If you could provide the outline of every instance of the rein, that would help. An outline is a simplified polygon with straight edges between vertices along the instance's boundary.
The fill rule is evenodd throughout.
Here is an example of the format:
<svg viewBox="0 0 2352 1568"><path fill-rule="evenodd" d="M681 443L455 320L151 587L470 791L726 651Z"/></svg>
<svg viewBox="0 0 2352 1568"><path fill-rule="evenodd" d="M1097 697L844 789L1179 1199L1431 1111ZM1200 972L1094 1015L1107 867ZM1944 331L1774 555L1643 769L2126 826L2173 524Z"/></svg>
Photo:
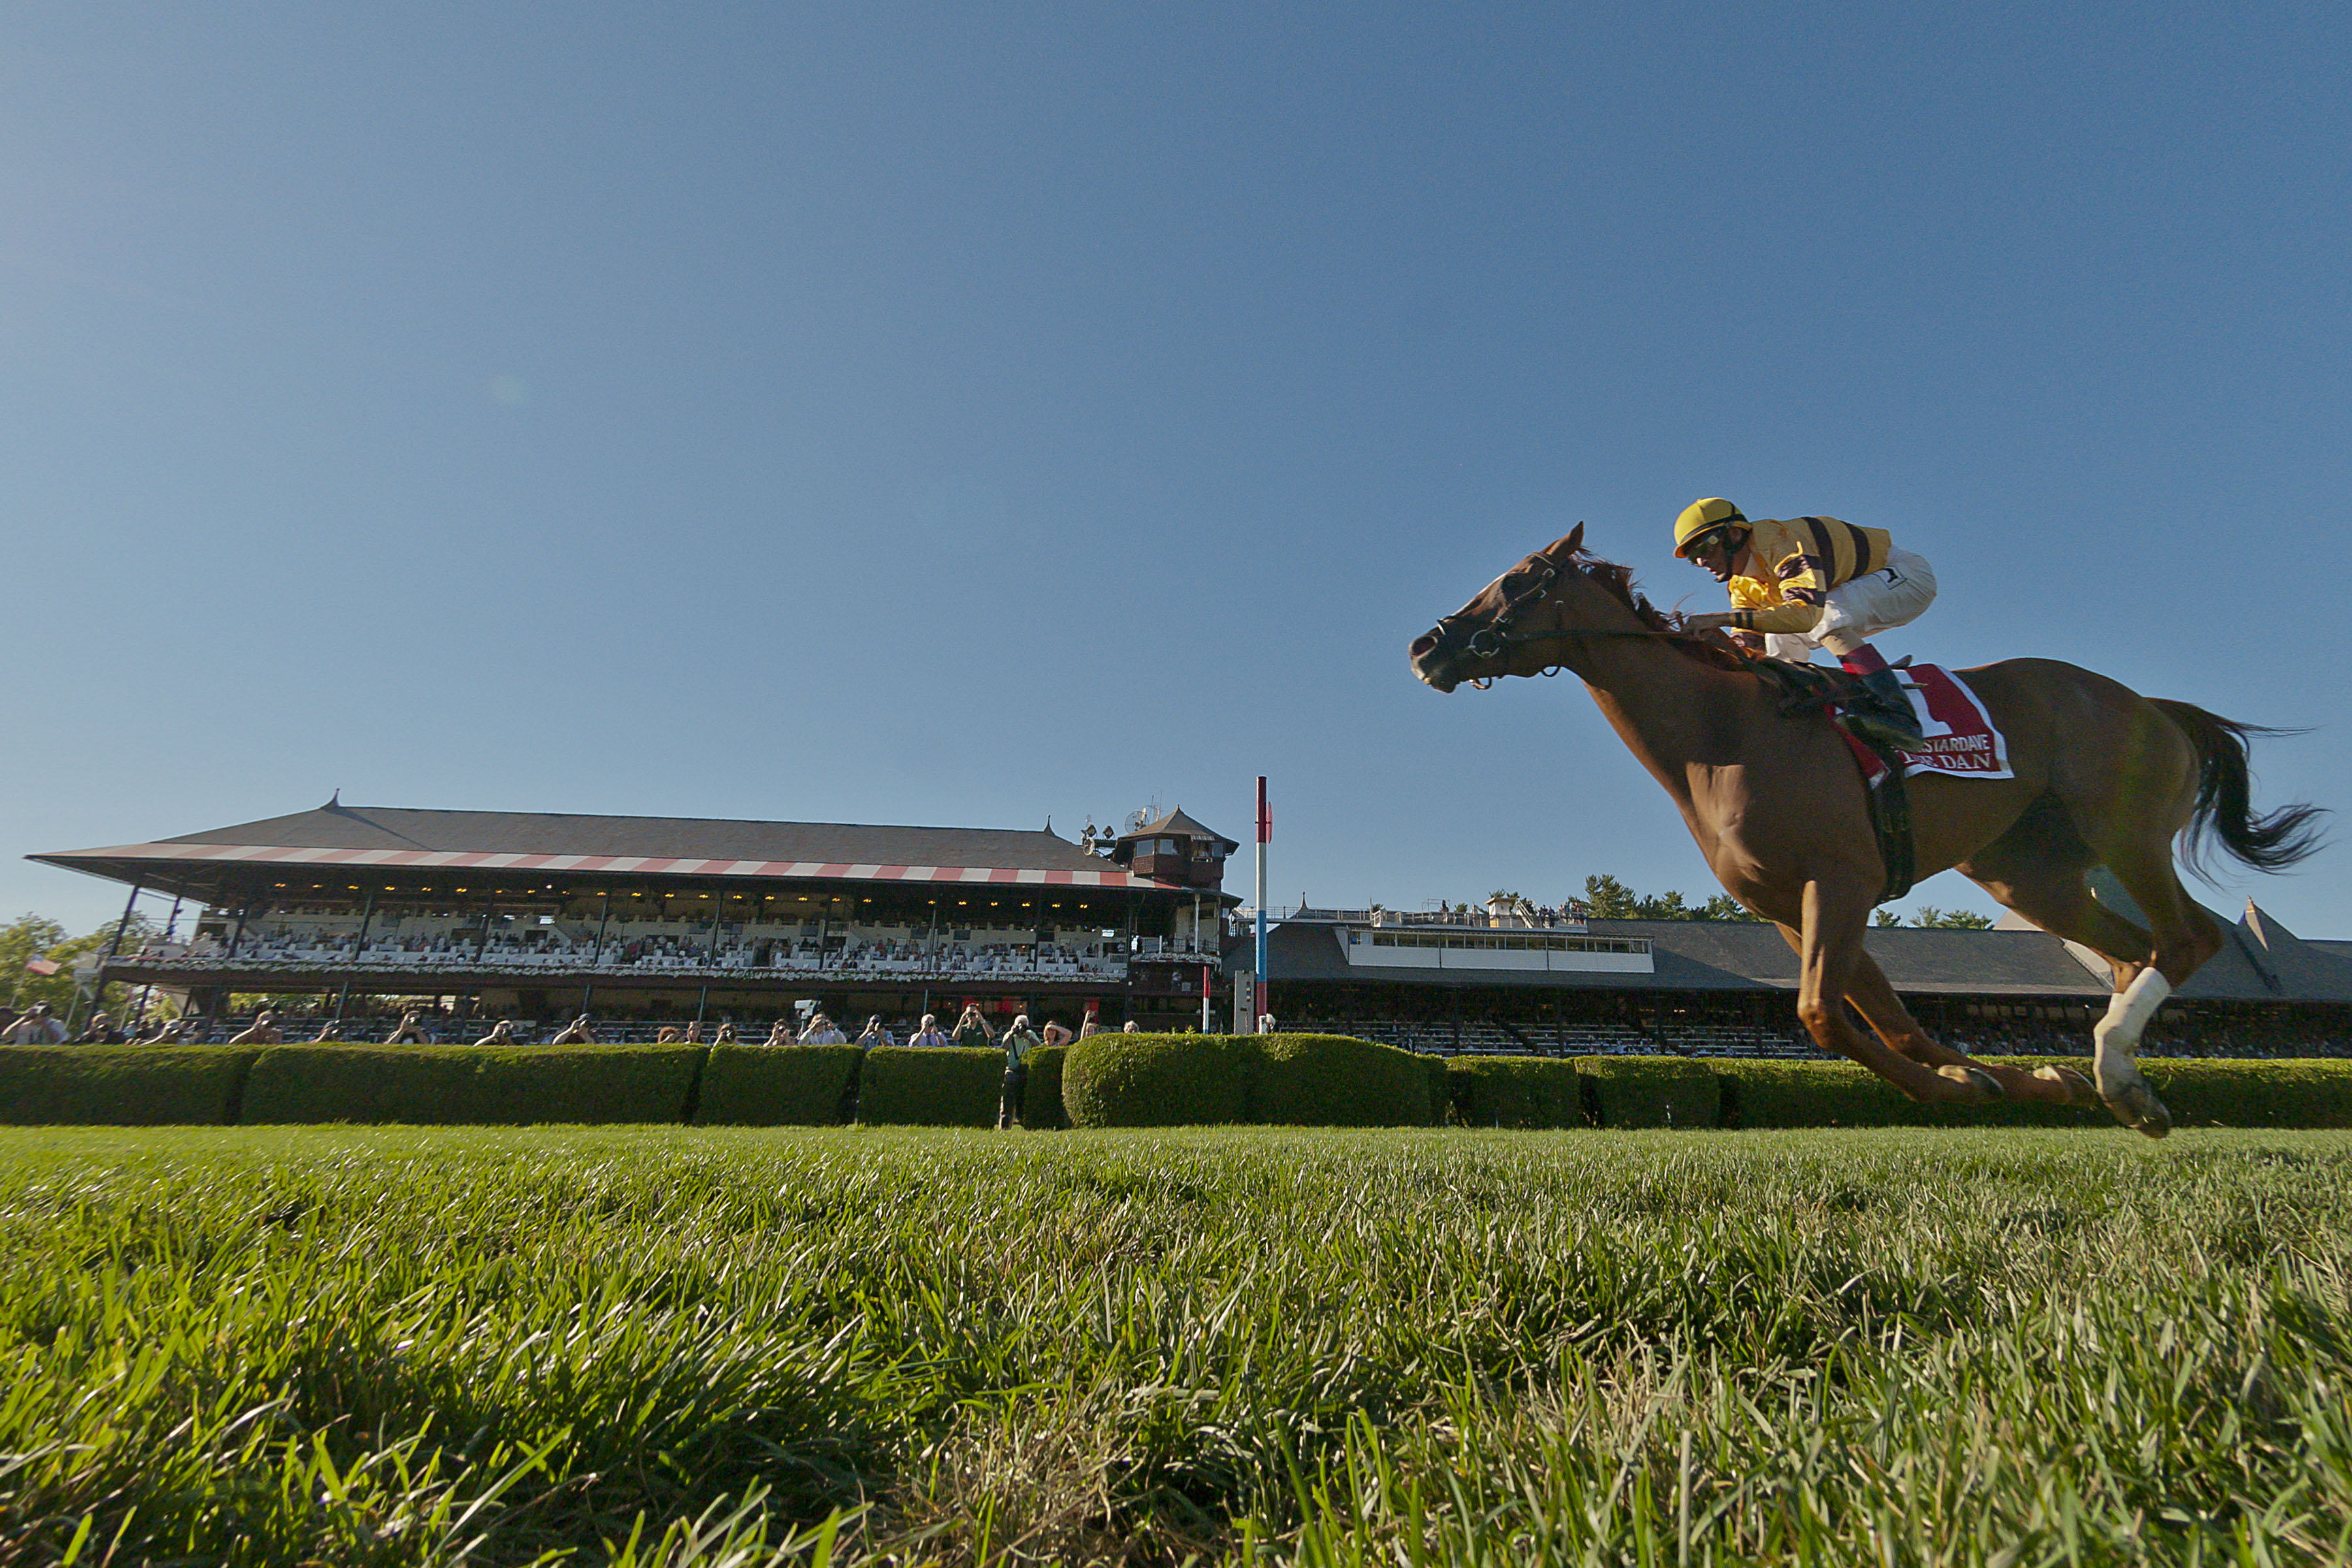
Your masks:
<svg viewBox="0 0 2352 1568"><path fill-rule="evenodd" d="M1519 613L1547 601L1558 580L1559 569L1548 556L1528 557L1542 563L1541 576L1527 588L1507 597L1494 617L1465 632L1465 620L1461 612L1441 617L1433 628L1441 647L1454 643L1470 657L1484 659L1498 658L1511 645L1582 638L1630 638L1699 643L1702 639L1691 632L1647 628L1513 632L1510 625ZM1480 690L1489 689L1496 677L1471 678L1465 683ZM1541 672L1547 677L1555 675L1564 665L1554 662Z"/></svg>

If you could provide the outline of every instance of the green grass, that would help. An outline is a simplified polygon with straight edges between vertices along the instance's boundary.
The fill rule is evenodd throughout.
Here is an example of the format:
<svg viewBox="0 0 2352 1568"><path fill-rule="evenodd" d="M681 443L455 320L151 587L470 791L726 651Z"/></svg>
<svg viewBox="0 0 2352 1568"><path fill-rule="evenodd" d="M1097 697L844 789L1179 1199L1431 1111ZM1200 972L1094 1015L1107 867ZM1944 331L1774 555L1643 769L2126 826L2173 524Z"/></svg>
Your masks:
<svg viewBox="0 0 2352 1568"><path fill-rule="evenodd" d="M2352 1548L2352 1134L2189 1130L2154 1145L2113 1129L1576 1132L1200 1130L997 1134L945 1128L235 1128L0 1132L0 1561L273 1563L2335 1563Z"/></svg>

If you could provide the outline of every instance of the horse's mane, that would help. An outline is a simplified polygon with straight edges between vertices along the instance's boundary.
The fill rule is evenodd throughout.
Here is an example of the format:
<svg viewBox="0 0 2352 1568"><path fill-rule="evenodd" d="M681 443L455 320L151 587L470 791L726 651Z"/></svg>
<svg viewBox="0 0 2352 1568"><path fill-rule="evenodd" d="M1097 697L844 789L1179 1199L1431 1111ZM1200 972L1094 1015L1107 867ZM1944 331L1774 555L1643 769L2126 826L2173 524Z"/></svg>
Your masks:
<svg viewBox="0 0 2352 1568"><path fill-rule="evenodd" d="M1633 568L1599 558L1580 547L1570 555L1567 562L1627 608L1647 629L1666 633L1681 632L1680 616L1656 609L1634 586ZM1758 661L1726 642L1677 635L1668 644L1687 658L1717 669L1756 674Z"/></svg>

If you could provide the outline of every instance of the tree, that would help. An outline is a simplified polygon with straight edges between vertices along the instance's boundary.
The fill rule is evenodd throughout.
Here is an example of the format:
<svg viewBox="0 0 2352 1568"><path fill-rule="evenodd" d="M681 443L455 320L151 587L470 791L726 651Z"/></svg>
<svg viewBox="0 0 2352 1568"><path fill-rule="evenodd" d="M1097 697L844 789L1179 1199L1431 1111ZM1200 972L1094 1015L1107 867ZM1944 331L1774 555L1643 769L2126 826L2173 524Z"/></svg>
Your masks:
<svg viewBox="0 0 2352 1568"><path fill-rule="evenodd" d="M49 1001L60 1014L72 991L68 974L47 977L32 974L26 966L34 959L50 959L51 951L66 942L67 931L58 922L28 912L0 928L0 973L4 973L11 991L11 1005L22 1009L38 1001Z"/></svg>
<svg viewBox="0 0 2352 1568"><path fill-rule="evenodd" d="M1694 907L1678 889L1657 894L1637 894L1615 877L1603 873L1586 877L1584 903L1590 918L1690 921L1698 920L1756 923L1760 919L1730 897L1720 894L1710 896L1704 904Z"/></svg>
<svg viewBox="0 0 2352 1568"><path fill-rule="evenodd" d="M1982 930L1993 928L1994 920L1976 912L1960 909L1942 910L1933 906L1922 906L1915 912L1911 924L1915 926L1927 928Z"/></svg>
<svg viewBox="0 0 2352 1568"><path fill-rule="evenodd" d="M1898 927L1902 923L1899 917L1892 911L1881 908L1874 911L1872 923L1874 926L1880 928Z"/></svg>
<svg viewBox="0 0 2352 1568"><path fill-rule="evenodd" d="M71 1009L75 993L74 961L91 953L103 953L113 941L121 923L119 918L108 920L93 932L69 939L61 923L29 912L0 928L0 972L11 992L13 1006L23 1009L45 1000L61 1019ZM125 940L126 946L134 947L156 931L143 914L133 913ZM32 972L26 965L37 958L58 965L57 974L45 976Z"/></svg>
<svg viewBox="0 0 2352 1568"><path fill-rule="evenodd" d="M1603 873L1587 876L1585 883L1585 901L1591 918L1621 920L1641 918L1637 900L1632 890L1613 876Z"/></svg>

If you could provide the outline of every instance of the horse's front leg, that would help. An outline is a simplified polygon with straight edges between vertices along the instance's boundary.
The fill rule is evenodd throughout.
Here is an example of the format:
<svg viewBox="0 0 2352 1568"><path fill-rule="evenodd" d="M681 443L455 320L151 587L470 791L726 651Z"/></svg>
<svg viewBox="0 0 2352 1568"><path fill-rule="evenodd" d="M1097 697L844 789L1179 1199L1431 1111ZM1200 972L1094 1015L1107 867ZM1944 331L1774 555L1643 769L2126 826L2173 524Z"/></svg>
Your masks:
<svg viewBox="0 0 2352 1568"><path fill-rule="evenodd" d="M1809 878L1803 891L1801 931L1781 930L1800 956L1799 1017L1820 1049L1856 1061L1919 1103L1988 1103L2001 1097L2000 1084L1980 1070L1962 1065L1937 1070L1855 1030L1844 1012L1844 1002L1864 955L1862 937L1873 901L1871 893L1855 876L1834 874Z"/></svg>
<svg viewBox="0 0 2352 1568"><path fill-rule="evenodd" d="M2080 1073L2059 1065L2031 1070L1980 1061L1933 1038L1908 1012L1874 959L1864 950L1858 954L1845 996L1888 1046L1902 1055L1947 1073L1953 1069L1989 1075L2010 1098L2090 1108L2105 1108L2093 1084Z"/></svg>

